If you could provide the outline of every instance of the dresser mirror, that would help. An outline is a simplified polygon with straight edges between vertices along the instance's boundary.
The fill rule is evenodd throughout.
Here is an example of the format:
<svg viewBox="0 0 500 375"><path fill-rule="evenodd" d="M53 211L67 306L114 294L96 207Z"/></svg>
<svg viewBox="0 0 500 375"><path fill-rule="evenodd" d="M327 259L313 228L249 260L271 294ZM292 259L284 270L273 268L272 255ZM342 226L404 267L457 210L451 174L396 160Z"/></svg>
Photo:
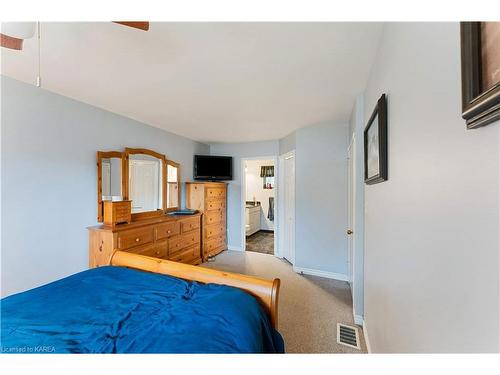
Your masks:
<svg viewBox="0 0 500 375"><path fill-rule="evenodd" d="M180 168L179 164L171 161L167 160L167 211L171 211L178 210L180 207Z"/></svg>
<svg viewBox="0 0 500 375"><path fill-rule="evenodd" d="M140 148L126 148L124 152L113 151L109 152L97 151L98 181L98 221L103 223L104 215L104 201L122 201L131 200L132 221L156 217L163 215L167 212L179 210L181 198L180 193L180 164L167 160L165 156L152 150Z"/></svg>
<svg viewBox="0 0 500 375"><path fill-rule="evenodd" d="M127 179L125 199L132 200L132 216L133 220L161 215L166 211L166 187L167 166L165 156L154 151L146 149L139 149L125 148L125 156Z"/></svg>
<svg viewBox="0 0 500 375"><path fill-rule="evenodd" d="M116 151L99 151L97 154L97 206L97 218L99 222L103 222L103 201L119 201L123 200L124 190L124 181L122 177L124 164L123 163L123 153Z"/></svg>

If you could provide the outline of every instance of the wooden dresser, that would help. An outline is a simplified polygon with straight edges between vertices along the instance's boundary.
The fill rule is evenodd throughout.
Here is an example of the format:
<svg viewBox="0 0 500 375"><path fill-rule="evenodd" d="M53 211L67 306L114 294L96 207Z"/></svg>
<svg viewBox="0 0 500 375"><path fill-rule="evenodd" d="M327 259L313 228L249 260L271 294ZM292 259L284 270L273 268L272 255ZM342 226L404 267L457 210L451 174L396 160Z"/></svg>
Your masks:
<svg viewBox="0 0 500 375"><path fill-rule="evenodd" d="M216 255L227 248L226 243L226 230L227 232L226 216L227 184L216 182L186 182L186 204L187 208L194 209L202 212L202 255L204 262L210 256Z"/></svg>
<svg viewBox="0 0 500 375"><path fill-rule="evenodd" d="M89 232L89 267L93 268L110 264L110 258L115 250L120 250L190 264L198 264L202 262L201 249L201 213L187 216L177 216L165 215L151 219L146 219L126 224L117 225L113 227L101 225L88 228Z"/></svg>

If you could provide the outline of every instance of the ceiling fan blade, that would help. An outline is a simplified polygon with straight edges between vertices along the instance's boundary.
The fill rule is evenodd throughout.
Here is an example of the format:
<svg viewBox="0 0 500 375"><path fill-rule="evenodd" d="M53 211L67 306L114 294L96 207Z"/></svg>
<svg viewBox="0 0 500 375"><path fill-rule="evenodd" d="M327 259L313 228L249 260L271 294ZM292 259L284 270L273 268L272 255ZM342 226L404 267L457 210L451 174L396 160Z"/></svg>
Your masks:
<svg viewBox="0 0 500 375"><path fill-rule="evenodd" d="M142 30L147 31L149 30L149 22L131 21L112 21L115 23Z"/></svg>
<svg viewBox="0 0 500 375"><path fill-rule="evenodd" d="M13 37L0 33L0 46L3 47L16 50L22 50L23 40L18 38Z"/></svg>

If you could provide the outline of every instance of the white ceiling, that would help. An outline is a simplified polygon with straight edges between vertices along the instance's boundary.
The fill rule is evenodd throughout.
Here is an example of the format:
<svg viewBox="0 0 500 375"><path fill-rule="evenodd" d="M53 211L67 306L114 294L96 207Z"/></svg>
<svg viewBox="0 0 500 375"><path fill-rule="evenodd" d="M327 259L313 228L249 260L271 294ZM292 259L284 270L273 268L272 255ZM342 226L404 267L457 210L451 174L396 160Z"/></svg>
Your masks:
<svg viewBox="0 0 500 375"><path fill-rule="evenodd" d="M43 88L184 136L204 142L239 142L278 139L301 127L324 121L347 122L356 96L364 90L383 26L378 23L151 23L149 32L145 32L109 22L97 23L41 23L41 72ZM2 48L2 74L34 84L37 74L37 46L35 37L25 41L23 52Z"/></svg>

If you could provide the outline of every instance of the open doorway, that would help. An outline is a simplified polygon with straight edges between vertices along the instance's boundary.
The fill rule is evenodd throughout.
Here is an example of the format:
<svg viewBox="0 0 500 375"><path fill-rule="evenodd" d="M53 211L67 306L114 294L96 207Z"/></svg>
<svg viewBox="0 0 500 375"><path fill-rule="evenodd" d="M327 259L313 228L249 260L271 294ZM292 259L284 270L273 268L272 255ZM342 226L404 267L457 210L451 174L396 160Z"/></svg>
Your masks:
<svg viewBox="0 0 500 375"><path fill-rule="evenodd" d="M243 160L244 166L244 203L244 228L245 250L264 254L275 255L275 196L276 188L276 163L274 158L247 159Z"/></svg>

